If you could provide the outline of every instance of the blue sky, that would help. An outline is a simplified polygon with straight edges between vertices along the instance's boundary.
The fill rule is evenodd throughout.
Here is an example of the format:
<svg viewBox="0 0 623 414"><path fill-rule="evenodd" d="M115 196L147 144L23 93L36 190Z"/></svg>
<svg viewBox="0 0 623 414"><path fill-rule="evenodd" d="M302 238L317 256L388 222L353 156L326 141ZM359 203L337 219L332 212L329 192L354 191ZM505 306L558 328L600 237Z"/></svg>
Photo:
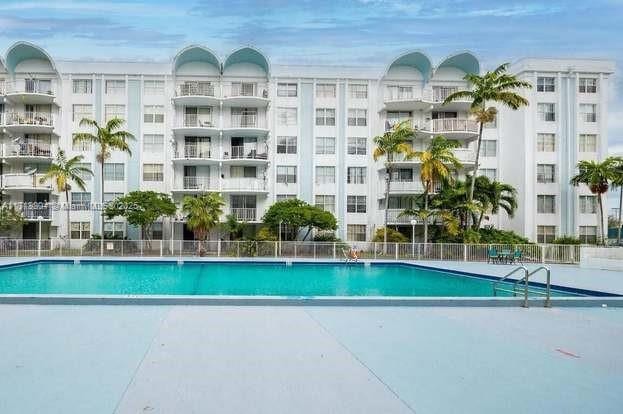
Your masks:
<svg viewBox="0 0 623 414"><path fill-rule="evenodd" d="M396 0L258 0L189 0L176 2L157 0L89 1L54 0L34 1L1 0L0 5L0 48L5 49L16 40L28 40L44 46L55 58L95 58L168 60L181 48L190 43L205 44L222 56L240 45L253 45L266 52L274 63L371 64L384 67L396 55L410 49L425 49L436 61L456 50L468 49L476 53L486 68L527 56L550 57L593 57L615 59L619 72L623 66L623 0L559 1L428 0L424 1ZM611 92L609 135L611 150L623 153L623 84L618 76Z"/></svg>

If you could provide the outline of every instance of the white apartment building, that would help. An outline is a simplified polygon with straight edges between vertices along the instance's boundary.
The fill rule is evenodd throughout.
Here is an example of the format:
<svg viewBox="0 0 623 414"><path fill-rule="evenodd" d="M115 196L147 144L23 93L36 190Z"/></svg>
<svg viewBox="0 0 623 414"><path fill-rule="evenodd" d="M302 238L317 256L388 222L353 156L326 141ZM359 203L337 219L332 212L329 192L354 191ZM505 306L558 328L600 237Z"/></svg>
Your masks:
<svg viewBox="0 0 623 414"><path fill-rule="evenodd" d="M116 116L126 120L125 128L137 138L131 142L132 155L115 152L103 168L106 202L134 190L152 190L169 193L177 203L185 196L210 191L221 192L226 202L225 213L252 224L260 223L264 212L273 202L293 196L335 213L339 224L338 237L350 240L369 240L375 229L384 224L384 162L372 160L373 139L399 120L410 119L418 129L411 146L424 149L432 136L440 134L463 144L456 152L467 171L473 170L478 126L469 114L469 101L441 105L447 94L470 87L463 79L466 73L481 73L480 61L470 52L459 52L435 64L423 52L415 51L399 56L383 68L272 65L266 55L251 47L238 48L223 59L205 47L193 45L182 49L168 62L55 61L44 49L25 41L11 45L0 65L1 190L4 202L64 202L64 194L59 194L51 184L38 181L61 147L71 156L82 154L95 175L88 177L86 190L71 189L71 238L87 238L99 232L102 216L87 206L99 201L101 184L95 148L86 145L72 146L72 134L80 131L79 120L87 116L102 123ZM595 230L595 204L587 189L567 186L577 160L602 158L607 152L606 126L608 81L615 68L612 62L600 60L526 59L515 63L510 70L535 84L533 90L525 92L532 106L517 111L501 110L496 122L485 128L480 173L514 185L519 191L519 212L511 219L503 215L488 217L488 224L517 231L534 240L549 241L556 235L592 235ZM422 189L417 160L403 160L394 174L389 202L390 224L411 235L411 219L397 216ZM66 235L64 213L43 206L23 209L28 223L13 237L36 238ZM155 225L153 238L191 239L181 216ZM104 223L105 234L140 238L139 231L118 219Z"/></svg>

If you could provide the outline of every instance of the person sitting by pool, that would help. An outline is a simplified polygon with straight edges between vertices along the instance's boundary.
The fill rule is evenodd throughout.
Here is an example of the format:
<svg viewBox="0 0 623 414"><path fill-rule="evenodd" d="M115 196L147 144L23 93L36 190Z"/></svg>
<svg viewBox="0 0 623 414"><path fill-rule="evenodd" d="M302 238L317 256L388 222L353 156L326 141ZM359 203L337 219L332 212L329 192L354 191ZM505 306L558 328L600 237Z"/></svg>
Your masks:
<svg viewBox="0 0 623 414"><path fill-rule="evenodd" d="M348 252L348 256L351 261L358 261L358 254L356 250L352 248L350 248Z"/></svg>

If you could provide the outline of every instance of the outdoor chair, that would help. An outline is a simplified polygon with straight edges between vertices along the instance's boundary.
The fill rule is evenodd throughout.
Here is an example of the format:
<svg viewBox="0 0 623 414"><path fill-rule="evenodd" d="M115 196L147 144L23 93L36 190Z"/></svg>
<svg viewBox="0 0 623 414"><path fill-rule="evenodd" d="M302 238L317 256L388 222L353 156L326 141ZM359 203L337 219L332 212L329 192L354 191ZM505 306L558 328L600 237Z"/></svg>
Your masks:
<svg viewBox="0 0 623 414"><path fill-rule="evenodd" d="M487 263L493 263L497 262L500 258L495 248L492 248L488 250L488 256Z"/></svg>

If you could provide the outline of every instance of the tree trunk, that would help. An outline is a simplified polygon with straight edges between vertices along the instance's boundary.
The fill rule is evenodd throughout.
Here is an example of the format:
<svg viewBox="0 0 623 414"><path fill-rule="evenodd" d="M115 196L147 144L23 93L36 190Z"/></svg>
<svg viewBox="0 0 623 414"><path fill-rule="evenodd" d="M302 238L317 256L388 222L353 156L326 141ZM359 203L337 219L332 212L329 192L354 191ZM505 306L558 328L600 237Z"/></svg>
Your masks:
<svg viewBox="0 0 623 414"><path fill-rule="evenodd" d="M387 238L387 234L388 218L389 214L388 210L391 179L391 168L388 163L388 165L386 168L386 181L385 200L385 204L384 227L384 251L386 251Z"/></svg>
<svg viewBox="0 0 623 414"><path fill-rule="evenodd" d="M621 245L621 224L622 212L621 210L623 206L623 186L621 186L620 189L619 207L618 214L618 220L617 241L617 245Z"/></svg>
<svg viewBox="0 0 623 414"><path fill-rule="evenodd" d="M69 248L71 244L70 242L71 238L70 221L70 212L69 197L69 193L67 188L65 188L66 204L66 209L67 239L67 248Z"/></svg>
<svg viewBox="0 0 623 414"><path fill-rule="evenodd" d="M426 244L428 241L428 184L427 184L425 189L424 198L424 208L427 214L424 218L424 243Z"/></svg>
<svg viewBox="0 0 623 414"><path fill-rule="evenodd" d="M600 241L598 241L598 243L600 242L603 246L605 243L604 231L603 224L603 209L602 194L600 193L596 196L598 196L599 210L600 210L599 217L599 224L598 228L600 233L599 236Z"/></svg>
<svg viewBox="0 0 623 414"><path fill-rule="evenodd" d="M478 137L477 144L475 159L474 168L472 176L468 201L470 204L473 200L475 185L475 181L479 165L480 151L481 144L483 131L483 123L479 121L479 133ZM470 215L468 215L467 219L466 230L468 226L469 228Z"/></svg>
<svg viewBox="0 0 623 414"><path fill-rule="evenodd" d="M103 240L104 238L104 216L103 212L104 206L104 161L103 156L102 154L101 167L101 184L100 182L101 188L101 195L100 199L101 203L100 207L101 211L101 221L100 226L101 236Z"/></svg>

